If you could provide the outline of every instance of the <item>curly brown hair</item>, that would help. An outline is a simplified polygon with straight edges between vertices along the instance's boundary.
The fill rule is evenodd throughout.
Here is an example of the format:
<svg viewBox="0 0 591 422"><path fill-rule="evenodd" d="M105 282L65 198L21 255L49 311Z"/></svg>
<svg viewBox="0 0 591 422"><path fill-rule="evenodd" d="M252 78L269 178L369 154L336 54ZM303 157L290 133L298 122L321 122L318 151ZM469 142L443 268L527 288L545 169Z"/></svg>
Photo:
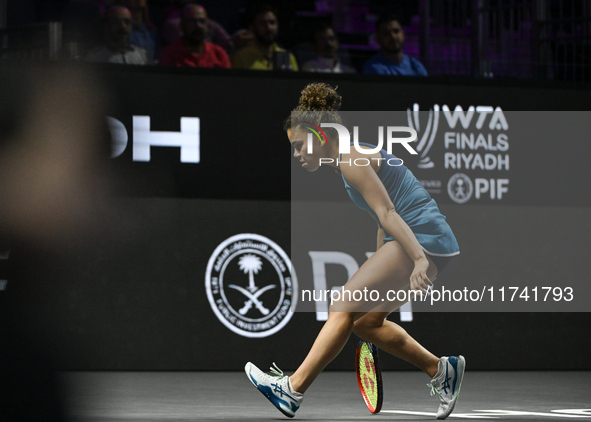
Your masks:
<svg viewBox="0 0 591 422"><path fill-rule="evenodd" d="M341 105L342 97L338 95L336 88L324 83L311 83L305 87L301 94L298 105L292 112L285 122L284 127L285 130L294 128L305 122L309 122L318 125L323 122L341 124L342 120L338 111Z"/></svg>

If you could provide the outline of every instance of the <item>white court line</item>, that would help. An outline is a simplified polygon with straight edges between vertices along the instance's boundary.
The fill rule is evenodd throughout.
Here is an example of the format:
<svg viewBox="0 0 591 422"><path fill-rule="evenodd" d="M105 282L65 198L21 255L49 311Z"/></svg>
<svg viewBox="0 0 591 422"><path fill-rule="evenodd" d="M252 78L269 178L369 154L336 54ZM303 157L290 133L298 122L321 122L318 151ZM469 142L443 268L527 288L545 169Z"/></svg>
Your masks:
<svg viewBox="0 0 591 422"><path fill-rule="evenodd" d="M425 412L409 411L384 410L381 410L380 413L389 413L410 415L421 416L427 416L435 418L436 417L436 413ZM498 416L492 416L472 414L460 413L452 413L449 418L457 417L458 418L483 419L498 419Z"/></svg>
<svg viewBox="0 0 591 422"><path fill-rule="evenodd" d="M494 414L504 415L509 416L540 416L553 417L576 418L591 418L591 415L586 415L563 413L535 412L525 411L501 410L473 410L476 412L490 412Z"/></svg>
<svg viewBox="0 0 591 422"><path fill-rule="evenodd" d="M557 412L567 414L587 415L587 416L591 417L591 408L586 408L588 409L563 409L551 410L551 412Z"/></svg>
<svg viewBox="0 0 591 422"><path fill-rule="evenodd" d="M558 410L550 410L555 413L522 411L506 410L472 410L477 413L453 413L448 417L453 418L493 419L498 419L502 416L536 416L572 418L582 418L591 419L591 415L587 414L562 413ZM388 410L381 410L381 413L389 413L410 415L435 417L436 413L426 412L410 411Z"/></svg>

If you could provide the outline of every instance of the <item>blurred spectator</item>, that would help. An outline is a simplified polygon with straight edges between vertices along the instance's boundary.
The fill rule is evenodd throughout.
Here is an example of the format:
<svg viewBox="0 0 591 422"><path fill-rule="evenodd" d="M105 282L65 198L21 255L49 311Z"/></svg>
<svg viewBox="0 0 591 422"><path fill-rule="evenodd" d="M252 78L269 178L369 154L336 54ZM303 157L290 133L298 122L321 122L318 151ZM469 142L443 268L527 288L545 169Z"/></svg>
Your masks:
<svg viewBox="0 0 591 422"><path fill-rule="evenodd" d="M416 59L403 54L402 50L404 42L404 32L397 17L392 15L379 19L376 23L376 39L381 48L380 52L369 59L364 65L363 72L370 74L394 75L413 76L427 76L427 72L424 66Z"/></svg>
<svg viewBox="0 0 591 422"><path fill-rule="evenodd" d="M255 9L251 16L249 29L254 35L253 41L238 51L232 58L232 67L237 68L260 70L288 70L297 71L298 67L295 56L288 51L278 46L276 42L278 36L279 26L276 9L268 5L264 5Z"/></svg>
<svg viewBox="0 0 591 422"><path fill-rule="evenodd" d="M331 25L324 23L316 27L313 34L312 47L317 56L315 59L307 62L302 66L302 70L308 72L339 73L355 73L355 69L349 66L342 64L338 56L339 42L336 34Z"/></svg>
<svg viewBox="0 0 591 422"><path fill-rule="evenodd" d="M171 45L177 42L182 37L183 33L181 26L181 14L183 9L190 4L196 4L194 0L174 0L173 4L177 7L171 11L162 27L162 37L166 45ZM216 44L224 48L227 52L231 52L234 47L232 39L225 29L216 21L208 18L208 27L205 41L211 43ZM204 6L198 5L200 6L205 10Z"/></svg>
<svg viewBox="0 0 591 422"><path fill-rule="evenodd" d="M222 47L205 41L208 27L208 21L206 11L202 6L195 4L189 4L181 11L181 26L183 37L174 44L164 48L161 54L160 61L160 65L177 66L200 67L219 67L230 68L230 61L227 53Z"/></svg>
<svg viewBox="0 0 591 422"><path fill-rule="evenodd" d="M130 43L146 50L150 59L157 59L160 52L160 43L156 28L150 23L147 0L124 0L123 3L130 11L132 16L132 31L130 37Z"/></svg>
<svg viewBox="0 0 591 422"><path fill-rule="evenodd" d="M106 19L106 39L104 44L93 49L87 55L86 60L92 62L99 62L125 64L143 65L152 63L145 49L134 45L130 43L130 37L132 30L132 19L131 12L126 8L122 6L113 6L107 10Z"/></svg>

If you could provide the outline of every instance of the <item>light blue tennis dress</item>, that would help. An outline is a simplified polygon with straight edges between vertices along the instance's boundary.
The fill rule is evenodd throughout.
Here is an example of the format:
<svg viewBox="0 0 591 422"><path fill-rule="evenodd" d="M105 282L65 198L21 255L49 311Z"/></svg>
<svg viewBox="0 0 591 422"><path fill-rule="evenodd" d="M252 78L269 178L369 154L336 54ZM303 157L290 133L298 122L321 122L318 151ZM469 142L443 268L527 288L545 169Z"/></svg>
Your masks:
<svg viewBox="0 0 591 422"><path fill-rule="evenodd" d="M398 158L382 149L380 152L384 160L381 161L377 174L387 191L396 211L412 230L423 249L428 255L436 257L451 257L459 254L459 245L450 227L446 221L446 217L442 215L436 203L409 169L401 164ZM369 212L383 229L377 216L367 203L361 194L347 182L343 175L343 180L348 193L353 202L360 208ZM384 242L395 240L386 231ZM359 144L373 148L374 145L360 142ZM389 160L395 166L388 165Z"/></svg>

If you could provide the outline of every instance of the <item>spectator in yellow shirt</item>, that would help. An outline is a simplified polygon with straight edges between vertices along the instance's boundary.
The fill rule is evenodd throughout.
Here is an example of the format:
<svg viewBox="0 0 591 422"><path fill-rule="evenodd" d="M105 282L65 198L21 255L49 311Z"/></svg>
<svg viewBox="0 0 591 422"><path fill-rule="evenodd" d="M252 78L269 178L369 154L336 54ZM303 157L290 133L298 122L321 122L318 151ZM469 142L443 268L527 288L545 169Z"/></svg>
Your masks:
<svg viewBox="0 0 591 422"><path fill-rule="evenodd" d="M294 55L288 51L278 46L276 42L278 36L279 24L277 17L277 12L272 6L266 5L256 8L251 17L249 30L254 34L254 38L252 42L235 53L232 59L232 68L237 68L259 70L277 70L298 71L298 65Z"/></svg>

